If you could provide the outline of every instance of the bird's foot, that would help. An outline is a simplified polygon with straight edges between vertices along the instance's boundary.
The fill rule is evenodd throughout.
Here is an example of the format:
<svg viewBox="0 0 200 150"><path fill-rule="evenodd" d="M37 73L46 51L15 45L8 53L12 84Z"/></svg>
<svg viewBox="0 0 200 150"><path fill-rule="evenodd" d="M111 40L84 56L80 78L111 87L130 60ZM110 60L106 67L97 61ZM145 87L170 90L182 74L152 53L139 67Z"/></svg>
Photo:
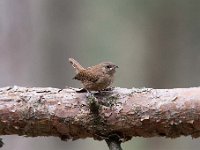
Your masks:
<svg viewBox="0 0 200 150"><path fill-rule="evenodd" d="M96 97L94 95L96 94L91 92L92 91L87 91L86 96L87 98Z"/></svg>

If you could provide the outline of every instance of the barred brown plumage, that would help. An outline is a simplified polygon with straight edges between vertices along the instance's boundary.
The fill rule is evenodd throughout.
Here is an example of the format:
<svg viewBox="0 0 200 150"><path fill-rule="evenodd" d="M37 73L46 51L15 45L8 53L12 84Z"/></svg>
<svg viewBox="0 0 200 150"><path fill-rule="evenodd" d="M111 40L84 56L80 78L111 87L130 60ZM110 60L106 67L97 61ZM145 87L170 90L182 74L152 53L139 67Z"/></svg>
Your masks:
<svg viewBox="0 0 200 150"><path fill-rule="evenodd" d="M74 78L74 79L79 80L81 81L85 89L89 91L100 91L105 89L112 84L114 79L114 75L116 71L115 69L119 67L111 62L103 62L94 66L86 68L82 67L77 61L72 58L69 58L69 61L75 69L76 70L76 74Z"/></svg>

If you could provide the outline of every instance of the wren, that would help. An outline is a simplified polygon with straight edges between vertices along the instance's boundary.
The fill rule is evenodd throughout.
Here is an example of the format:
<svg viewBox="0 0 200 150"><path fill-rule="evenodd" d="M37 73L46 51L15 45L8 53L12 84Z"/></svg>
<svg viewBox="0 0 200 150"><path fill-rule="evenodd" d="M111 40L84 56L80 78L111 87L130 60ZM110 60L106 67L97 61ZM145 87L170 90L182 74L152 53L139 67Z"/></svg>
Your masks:
<svg viewBox="0 0 200 150"><path fill-rule="evenodd" d="M86 68L85 68L78 63L75 59L71 58L69 58L69 61L75 69L76 73L75 77L73 79L79 80L82 82L84 89L85 89L90 92L91 91L100 91L104 90L112 84L114 80L114 75L116 71L116 68L118 68L118 66L111 62L103 62L94 66L93 66Z"/></svg>

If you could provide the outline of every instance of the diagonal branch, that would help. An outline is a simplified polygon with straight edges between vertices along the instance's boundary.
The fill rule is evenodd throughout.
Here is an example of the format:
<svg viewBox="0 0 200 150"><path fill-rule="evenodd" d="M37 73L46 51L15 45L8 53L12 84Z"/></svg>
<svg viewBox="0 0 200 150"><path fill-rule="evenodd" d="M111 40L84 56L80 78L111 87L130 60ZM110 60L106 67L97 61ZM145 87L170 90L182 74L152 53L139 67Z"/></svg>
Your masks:
<svg viewBox="0 0 200 150"><path fill-rule="evenodd" d="M57 136L63 139L75 139L91 137L101 140L104 139L110 135L117 135L125 141L134 136L148 137L159 136L163 136L175 138L183 135L185 136L200 137L200 88L170 89L134 89L116 88L112 91L108 91L97 94L86 96L86 93L77 93L74 88L61 89L53 88L30 88L13 86L15 87L10 87L0 88L0 135L8 135L15 134L35 137L36 136Z"/></svg>

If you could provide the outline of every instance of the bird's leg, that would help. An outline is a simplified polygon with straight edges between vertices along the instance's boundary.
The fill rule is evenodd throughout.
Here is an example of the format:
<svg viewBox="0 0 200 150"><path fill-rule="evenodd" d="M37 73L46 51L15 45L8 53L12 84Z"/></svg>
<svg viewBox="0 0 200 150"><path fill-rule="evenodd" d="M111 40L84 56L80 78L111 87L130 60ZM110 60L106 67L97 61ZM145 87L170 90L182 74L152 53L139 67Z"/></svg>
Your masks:
<svg viewBox="0 0 200 150"><path fill-rule="evenodd" d="M86 96L87 98L92 97L94 97L94 93L90 92L92 91L87 90Z"/></svg>
<svg viewBox="0 0 200 150"><path fill-rule="evenodd" d="M90 97L91 95L92 94L88 91L87 90L86 97Z"/></svg>

